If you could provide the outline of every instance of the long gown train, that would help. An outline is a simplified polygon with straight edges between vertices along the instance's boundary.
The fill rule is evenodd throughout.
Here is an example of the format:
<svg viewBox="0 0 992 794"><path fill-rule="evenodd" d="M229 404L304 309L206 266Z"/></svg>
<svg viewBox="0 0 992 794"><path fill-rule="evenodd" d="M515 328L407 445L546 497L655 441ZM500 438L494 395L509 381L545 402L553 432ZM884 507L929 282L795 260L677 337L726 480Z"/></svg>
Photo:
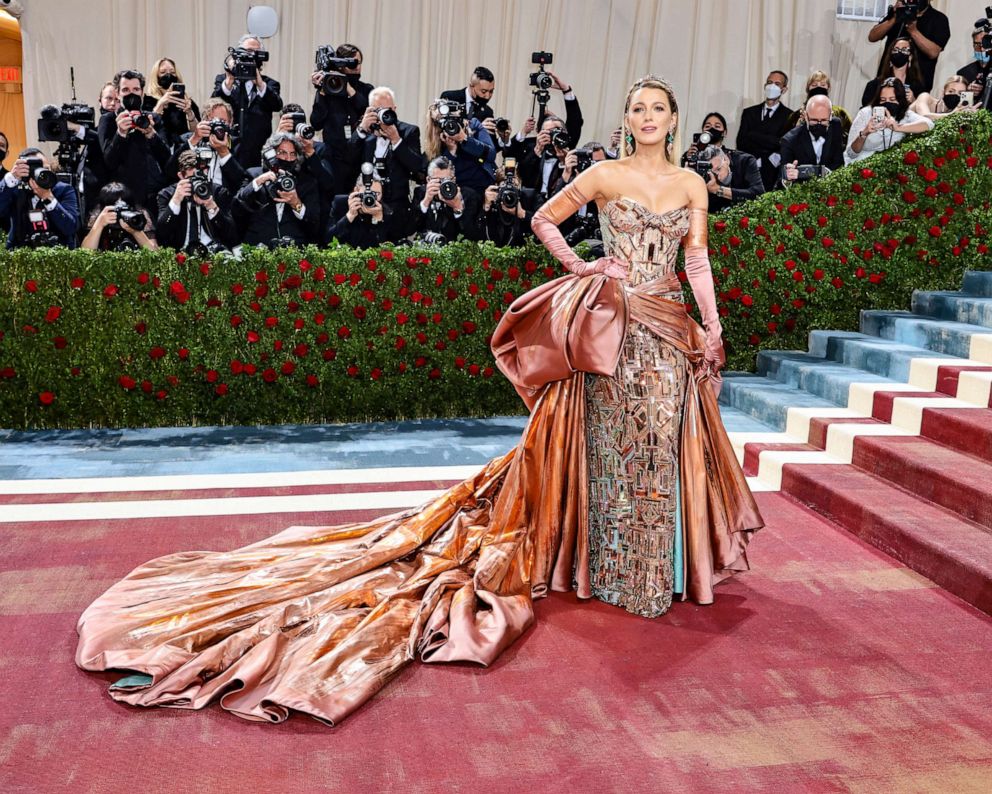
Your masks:
<svg viewBox="0 0 992 794"><path fill-rule="evenodd" d="M553 589L602 598L648 616L667 610L676 579L683 582L683 597L710 604L716 581L746 567L746 541L763 524L722 425L703 359L703 331L685 313L673 271L677 243L687 228L684 213L657 215L619 198L605 207L606 244L642 274L626 286L603 276L565 276L531 291L513 303L493 337L497 361L532 411L518 446L427 505L364 523L330 527L293 527L257 543L227 552L180 552L144 563L106 591L79 616L76 662L82 669L132 671L110 689L112 698L135 705L201 708L214 701L245 719L280 722L294 709L334 725L370 698L408 661L490 663L534 621L533 601ZM626 422L601 445L612 416Z"/></svg>

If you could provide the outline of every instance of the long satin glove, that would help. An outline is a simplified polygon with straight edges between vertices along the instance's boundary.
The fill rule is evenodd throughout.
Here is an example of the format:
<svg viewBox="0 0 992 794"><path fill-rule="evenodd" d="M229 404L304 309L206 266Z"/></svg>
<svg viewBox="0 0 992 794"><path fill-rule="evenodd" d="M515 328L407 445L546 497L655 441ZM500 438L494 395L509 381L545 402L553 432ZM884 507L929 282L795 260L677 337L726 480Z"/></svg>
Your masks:
<svg viewBox="0 0 992 794"><path fill-rule="evenodd" d="M609 277L624 280L628 274L628 265L616 257L603 257L592 262L583 261L566 242L558 226L590 201L573 185L568 185L543 205L534 215L532 221L532 229L538 238L567 271L580 276L603 274Z"/></svg>
<svg viewBox="0 0 992 794"><path fill-rule="evenodd" d="M717 308L711 265L708 256L707 211L700 209L692 209L690 213L690 228L685 240L685 270L695 299L700 311L702 321L706 332L705 351L705 360L714 371L723 365L725 358L722 342L722 329Z"/></svg>

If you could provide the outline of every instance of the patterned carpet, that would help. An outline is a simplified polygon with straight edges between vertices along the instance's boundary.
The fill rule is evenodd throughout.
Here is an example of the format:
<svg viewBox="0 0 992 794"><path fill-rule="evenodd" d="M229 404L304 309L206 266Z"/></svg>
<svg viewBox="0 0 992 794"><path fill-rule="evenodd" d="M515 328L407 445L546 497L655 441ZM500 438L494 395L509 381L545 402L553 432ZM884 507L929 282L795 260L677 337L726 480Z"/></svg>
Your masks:
<svg viewBox="0 0 992 794"><path fill-rule="evenodd" d="M360 711L333 730L300 716L275 726L246 723L214 706L202 712L133 709L110 701L105 688L117 676L86 674L74 667L75 618L90 600L134 566L153 556L185 549L221 549L250 543L290 524L339 523L388 511L353 509L355 485L290 490L292 500L328 493L326 509L300 512L288 501L283 512L236 514L239 500L281 493L279 489L152 493L154 501L228 498L230 516L204 509L148 510L150 517L124 520L74 510L77 499L142 502L148 494L94 494L30 499L34 513L19 516L24 498L8 496L0 506L0 693L0 791L9 792L489 792L737 791L988 792L992 784L992 620L779 493L756 494L769 525L752 543L752 571L720 586L712 608L677 603L667 616L651 621L559 593L539 603L537 625L490 668L412 665ZM371 506L381 494L402 502L404 490L421 494L443 483L411 475L408 482L359 488Z"/></svg>

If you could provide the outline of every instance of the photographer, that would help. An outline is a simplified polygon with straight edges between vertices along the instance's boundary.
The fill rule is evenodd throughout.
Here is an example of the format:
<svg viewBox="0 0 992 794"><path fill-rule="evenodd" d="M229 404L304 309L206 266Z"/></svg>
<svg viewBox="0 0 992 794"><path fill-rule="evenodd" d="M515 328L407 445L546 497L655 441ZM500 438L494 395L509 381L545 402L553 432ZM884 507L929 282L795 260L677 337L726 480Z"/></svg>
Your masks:
<svg viewBox="0 0 992 794"><path fill-rule="evenodd" d="M889 6L886 16L869 30L868 41L873 43L885 39L886 50L879 64L879 77L896 76L905 83L905 76L883 74L888 62L888 56L896 39L908 38L917 53L922 80L921 85L913 87L915 93L932 90L937 59L951 37L948 16L932 8L930 0L895 0L894 5Z"/></svg>
<svg viewBox="0 0 992 794"><path fill-rule="evenodd" d="M967 90L972 91L975 97L975 103L978 104L981 96L985 89L985 76L989 69L990 57L990 51L983 46L983 40L990 32L984 27L977 27L971 34L974 60L958 70L957 74L963 77L967 84Z"/></svg>
<svg viewBox="0 0 992 794"><path fill-rule="evenodd" d="M572 150L564 157L562 174L551 188L551 193L557 193L584 171L596 163L608 159L605 148L600 142L590 141L583 146ZM598 209L595 201L590 201L564 222L560 227L570 245L580 241L600 236Z"/></svg>
<svg viewBox="0 0 992 794"><path fill-rule="evenodd" d="M155 62L152 67L142 109L159 115L162 119L161 133L167 144L173 152L180 144L182 136L194 129L200 117L199 109L186 92L186 85L174 62L166 57Z"/></svg>
<svg viewBox="0 0 992 794"><path fill-rule="evenodd" d="M355 61L355 66L343 66L333 62L323 64L338 68L325 70L318 68L311 76L311 81L317 90L311 112L310 122L314 129L323 132L322 138L329 151L328 156L334 175L334 194L344 194L350 190L358 173L347 167L347 143L369 105L369 96L374 86L361 80L364 55L356 45L345 43L332 52L335 59ZM324 48L320 48L317 59L319 68ZM333 79L338 76L345 79Z"/></svg>
<svg viewBox="0 0 992 794"><path fill-rule="evenodd" d="M542 202L552 195L565 169L565 158L572 147L571 138L563 121L552 114L548 114L534 142L533 148L524 158L520 166L519 175L524 186L535 191Z"/></svg>
<svg viewBox="0 0 992 794"><path fill-rule="evenodd" d="M442 156L434 159L429 163L426 184L414 190L414 216L418 219L417 230L420 234L430 233L441 237L445 241L452 241L460 235L468 239L479 239L480 194L456 181L457 167L447 158Z"/></svg>
<svg viewBox="0 0 992 794"><path fill-rule="evenodd" d="M446 157L454 165L460 176L459 183L480 193L493 183L495 171L495 148L490 137L478 119L469 119L464 116L464 106L457 102L438 99L427 108L425 149L428 159Z"/></svg>
<svg viewBox="0 0 992 794"><path fill-rule="evenodd" d="M704 178L709 195L708 202L709 212L715 213L739 203L753 199L765 192L756 159L747 153L736 151L729 152L718 146L711 144L692 159L692 168Z"/></svg>
<svg viewBox="0 0 992 794"><path fill-rule="evenodd" d="M143 111L145 79L141 73L126 69L116 75L114 81L121 105L116 114L106 113L101 116L98 127L98 136L109 178L124 183L133 195L146 204L153 202L158 190L166 184L163 169L170 157L169 148L155 130L161 119Z"/></svg>
<svg viewBox="0 0 992 794"><path fill-rule="evenodd" d="M158 195L157 239L160 245L199 254L214 253L220 250L229 250L238 244L238 234L230 208L230 197L226 189L213 183L206 172L206 165L200 161L194 151L187 150L180 153L178 160L178 183L163 189Z"/></svg>
<svg viewBox="0 0 992 794"><path fill-rule="evenodd" d="M497 182L485 191L483 199L483 209L481 223L483 238L500 246L520 246L532 235L531 221L538 205L537 197L535 191L522 187L520 179L516 172L516 162L511 158L507 158L503 167L497 170L496 176Z"/></svg>
<svg viewBox="0 0 992 794"><path fill-rule="evenodd" d="M351 194L336 196L332 213L336 219L327 231L327 238L359 248L377 247L387 242L399 242L406 234L405 229L396 228L394 214L384 199L382 181L371 163L364 163L360 169L360 175Z"/></svg>
<svg viewBox="0 0 992 794"><path fill-rule="evenodd" d="M192 132L183 136L181 146L167 166L167 173L174 173L179 170L178 156L185 151L204 151L208 149L213 152L207 172L211 181L216 185L223 185L226 189L226 194L232 197L243 186L248 174L232 154L233 140L233 113L229 104L220 98L209 98L204 105L203 118L196 126Z"/></svg>
<svg viewBox="0 0 992 794"><path fill-rule="evenodd" d="M8 248L44 245L48 246L61 245L71 248L77 247L77 231L79 227L78 195L72 186L58 181L47 159L38 148L23 149L10 171L5 174L0 182L0 218L9 223Z"/></svg>
<svg viewBox="0 0 992 794"><path fill-rule="evenodd" d="M240 131L240 137L234 148L234 156L244 168L257 167L261 161L261 148L273 130L272 114L281 110L280 83L261 74L261 64L269 58L258 38L245 34L225 59L224 74L217 75L211 96L224 99L231 105L234 115L234 120Z"/></svg>
<svg viewBox="0 0 992 794"><path fill-rule="evenodd" d="M370 93L370 104L349 141L349 162L353 164L356 172L362 163L372 163L382 181L383 200L394 215L393 222L403 237L412 231L409 194L411 180L426 172L426 161L421 148L421 134L418 126L398 120L395 95L391 88L379 86Z"/></svg>
<svg viewBox="0 0 992 794"><path fill-rule="evenodd" d="M262 156L266 166L247 170L251 180L240 191L235 200L235 216L245 230L243 243L273 247L292 244L301 246L316 240L319 217L319 201L316 180L308 173L302 172L300 166L304 155L303 148L293 135L283 132L275 132L264 144Z"/></svg>
<svg viewBox="0 0 992 794"><path fill-rule="evenodd" d="M791 130L783 136L781 144L782 167L781 182L785 188L800 179L800 166L822 166L832 171L844 165L844 151L846 142L841 121L833 116L833 109L829 98L824 95L814 95L805 105L805 123Z"/></svg>
<svg viewBox="0 0 992 794"><path fill-rule="evenodd" d="M131 194L125 185L119 182L112 182L103 187L100 192L96 209L91 213L88 232L81 244L81 248L92 250L113 251L130 251L143 249L156 250L158 246L154 238L150 218L145 210L134 205L131 200Z"/></svg>
<svg viewBox="0 0 992 794"><path fill-rule="evenodd" d="M577 98L571 86L565 84L552 70L543 70L530 76L533 85L536 75L545 74L550 80L550 89L562 92L566 113L563 125L570 141L580 141L584 121ZM523 160L532 152L537 139L525 137L537 128L537 119L529 116L520 132L510 141L508 148L504 148L504 156L514 156L522 168ZM545 129L546 122L550 119L560 119L555 113L546 110L546 104L540 108L544 111L541 129ZM550 63L550 53L533 53L532 63L546 62ZM526 184L527 179L521 175Z"/></svg>
<svg viewBox="0 0 992 794"><path fill-rule="evenodd" d="M867 83L861 100L862 106L869 104L876 93L881 82L888 78L895 78L900 80L906 88L908 101L913 102L918 95L931 90L923 87L923 79L912 42L907 36L895 40L887 49L877 76Z"/></svg>
<svg viewBox="0 0 992 794"><path fill-rule="evenodd" d="M897 78L888 78L882 82L870 106L862 108L853 121L844 162L849 163L864 159L874 153L888 149L897 144L909 133L923 133L933 128L933 122L909 110L909 104L903 84Z"/></svg>
<svg viewBox="0 0 992 794"><path fill-rule="evenodd" d="M301 105L287 102L276 130L292 134L303 149L303 158L300 164L301 171L310 175L316 181L319 200L318 229L326 228L331 205L334 195L334 181L329 150L325 144L314 139L315 129L306 122L306 115Z"/></svg>

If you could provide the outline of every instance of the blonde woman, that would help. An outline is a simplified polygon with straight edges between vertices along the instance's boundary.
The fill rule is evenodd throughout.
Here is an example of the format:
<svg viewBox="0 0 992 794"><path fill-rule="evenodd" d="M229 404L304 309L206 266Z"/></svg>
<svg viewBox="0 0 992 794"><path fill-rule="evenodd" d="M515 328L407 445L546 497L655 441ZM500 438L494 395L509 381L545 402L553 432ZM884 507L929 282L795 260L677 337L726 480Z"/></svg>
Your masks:
<svg viewBox="0 0 992 794"><path fill-rule="evenodd" d="M478 119L463 119L463 104L438 98L430 104L425 115L424 132L424 148L429 162L442 155L454 164L459 186L468 187L481 194L495 181L495 161L496 149L491 137Z"/></svg>
<svg viewBox="0 0 992 794"><path fill-rule="evenodd" d="M915 113L932 121L936 121L952 113L965 112L974 112L977 108L974 103L974 95L970 104L962 104L962 92L968 91L968 84L964 77L957 74L946 80L939 95L935 96L929 93L922 93L910 107Z"/></svg>
<svg viewBox="0 0 992 794"><path fill-rule="evenodd" d="M156 113L163 117L163 133L170 148L174 148L183 134L195 130L200 117L199 108L189 95L185 82L174 61L168 58L161 58L154 63L149 74L145 93L144 110ZM177 85L182 86L181 90L175 89Z"/></svg>

